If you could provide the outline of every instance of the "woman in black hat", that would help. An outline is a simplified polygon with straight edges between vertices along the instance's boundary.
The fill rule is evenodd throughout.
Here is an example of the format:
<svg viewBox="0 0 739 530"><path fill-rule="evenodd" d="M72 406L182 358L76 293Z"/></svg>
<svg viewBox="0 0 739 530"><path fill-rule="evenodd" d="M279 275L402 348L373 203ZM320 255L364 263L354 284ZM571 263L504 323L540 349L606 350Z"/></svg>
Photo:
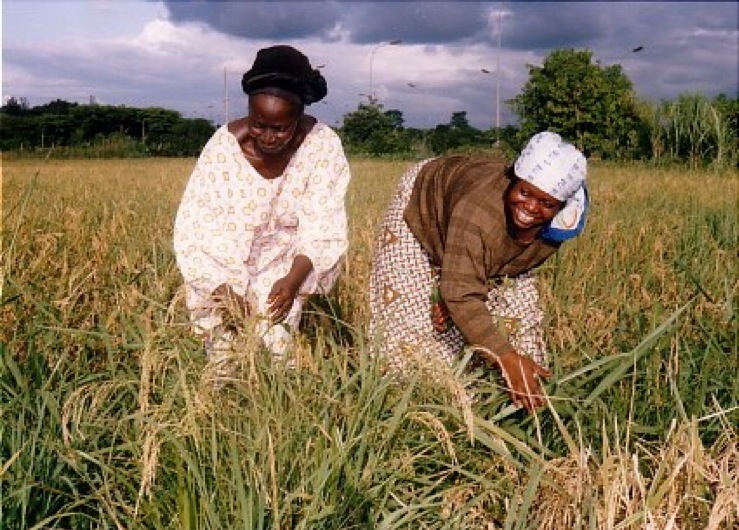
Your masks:
<svg viewBox="0 0 739 530"><path fill-rule="evenodd" d="M305 107L324 98L327 93L326 80L301 52L289 46L279 45L259 50L251 69L242 77L242 88L248 96L248 115L219 128L203 149L185 190L175 221L174 242L177 262L185 281L187 304L196 333L203 337L209 355L229 350L236 335L248 316L255 324L254 329L273 353L280 355L291 342L291 333L297 326L306 296L329 291L337 279L341 259L348 247L344 199L350 173L340 140L334 131L304 112Z"/></svg>

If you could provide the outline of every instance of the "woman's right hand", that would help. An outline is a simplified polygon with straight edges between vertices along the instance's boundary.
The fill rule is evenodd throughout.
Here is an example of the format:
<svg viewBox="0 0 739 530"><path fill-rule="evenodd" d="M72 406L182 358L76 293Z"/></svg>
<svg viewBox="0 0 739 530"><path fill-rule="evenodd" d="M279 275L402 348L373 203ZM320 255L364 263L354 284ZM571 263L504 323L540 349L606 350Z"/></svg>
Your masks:
<svg viewBox="0 0 739 530"><path fill-rule="evenodd" d="M541 384L541 379L551 377L551 372L538 364L530 358L512 350L498 356L496 361L507 384L511 400L515 405L522 406L530 412L544 404L545 400Z"/></svg>

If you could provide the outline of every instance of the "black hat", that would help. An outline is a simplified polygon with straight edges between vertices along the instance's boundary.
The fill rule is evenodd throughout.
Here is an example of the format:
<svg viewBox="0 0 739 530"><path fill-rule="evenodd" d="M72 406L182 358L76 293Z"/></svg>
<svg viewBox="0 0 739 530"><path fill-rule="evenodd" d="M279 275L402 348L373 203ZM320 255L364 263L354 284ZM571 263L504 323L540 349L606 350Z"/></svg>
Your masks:
<svg viewBox="0 0 739 530"><path fill-rule="evenodd" d="M327 95L327 85L325 79L318 70L312 68L308 59L305 55L293 47L285 45L277 45L259 50L251 69L242 76L242 89L247 95L259 90L267 88L278 88L289 92L298 96L303 104L307 105L319 101Z"/></svg>

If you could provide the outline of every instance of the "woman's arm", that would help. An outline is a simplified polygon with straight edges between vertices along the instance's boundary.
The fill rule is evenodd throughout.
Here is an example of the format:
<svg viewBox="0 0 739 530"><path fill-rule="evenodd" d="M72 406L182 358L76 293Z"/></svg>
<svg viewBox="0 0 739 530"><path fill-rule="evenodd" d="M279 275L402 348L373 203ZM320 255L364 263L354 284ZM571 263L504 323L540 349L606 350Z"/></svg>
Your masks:
<svg viewBox="0 0 739 530"><path fill-rule="evenodd" d="M233 147L230 143L231 136L217 131L204 148L194 168L183 194L174 222L174 247L177 264L185 281L188 308L194 312L207 311L214 305L213 294L221 285L228 285L242 293L247 289L242 283L243 258L240 246L247 245L246 236L236 238L224 221L225 207L219 196L229 185L222 180L231 169L222 162L230 158L225 155Z"/></svg>
<svg viewBox="0 0 739 530"><path fill-rule="evenodd" d="M296 254L306 258L312 263L312 269L301 289L305 292L328 292L336 278L336 269L348 246L347 221L345 205L345 197L350 177L349 166L339 139L335 132L325 125L319 133L319 137L310 140L316 142L307 158L311 164L305 169L310 172L298 210L299 219Z"/></svg>
<svg viewBox="0 0 739 530"><path fill-rule="evenodd" d="M464 215L453 215L448 229L440 283L441 293L452 319L468 343L477 349L478 354L486 363L499 369L507 384L512 402L525 407L529 412L543 403L542 390L539 378L550 376L548 371L526 356L519 354L496 326L486 304L489 288L487 284L488 273L485 266L485 254L483 228L473 220L479 215L485 215L485 212L475 212L473 204L464 208Z"/></svg>

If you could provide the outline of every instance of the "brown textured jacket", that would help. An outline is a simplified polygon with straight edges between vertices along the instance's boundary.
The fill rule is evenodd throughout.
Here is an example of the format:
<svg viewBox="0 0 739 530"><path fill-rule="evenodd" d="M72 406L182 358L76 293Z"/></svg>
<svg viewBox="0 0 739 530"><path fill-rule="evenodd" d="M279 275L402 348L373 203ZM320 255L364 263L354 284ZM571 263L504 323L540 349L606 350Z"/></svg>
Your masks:
<svg viewBox="0 0 739 530"><path fill-rule="evenodd" d="M498 330L485 306L492 279L505 276L514 276L537 267L558 249L558 245L538 238L528 245L517 242L508 234L503 201L504 194L510 182L505 173L505 162L489 158L461 156L446 156L429 161L420 171L404 216L409 228L436 264L441 267L440 291L452 319L470 345L483 346L498 355L514 348Z"/></svg>

